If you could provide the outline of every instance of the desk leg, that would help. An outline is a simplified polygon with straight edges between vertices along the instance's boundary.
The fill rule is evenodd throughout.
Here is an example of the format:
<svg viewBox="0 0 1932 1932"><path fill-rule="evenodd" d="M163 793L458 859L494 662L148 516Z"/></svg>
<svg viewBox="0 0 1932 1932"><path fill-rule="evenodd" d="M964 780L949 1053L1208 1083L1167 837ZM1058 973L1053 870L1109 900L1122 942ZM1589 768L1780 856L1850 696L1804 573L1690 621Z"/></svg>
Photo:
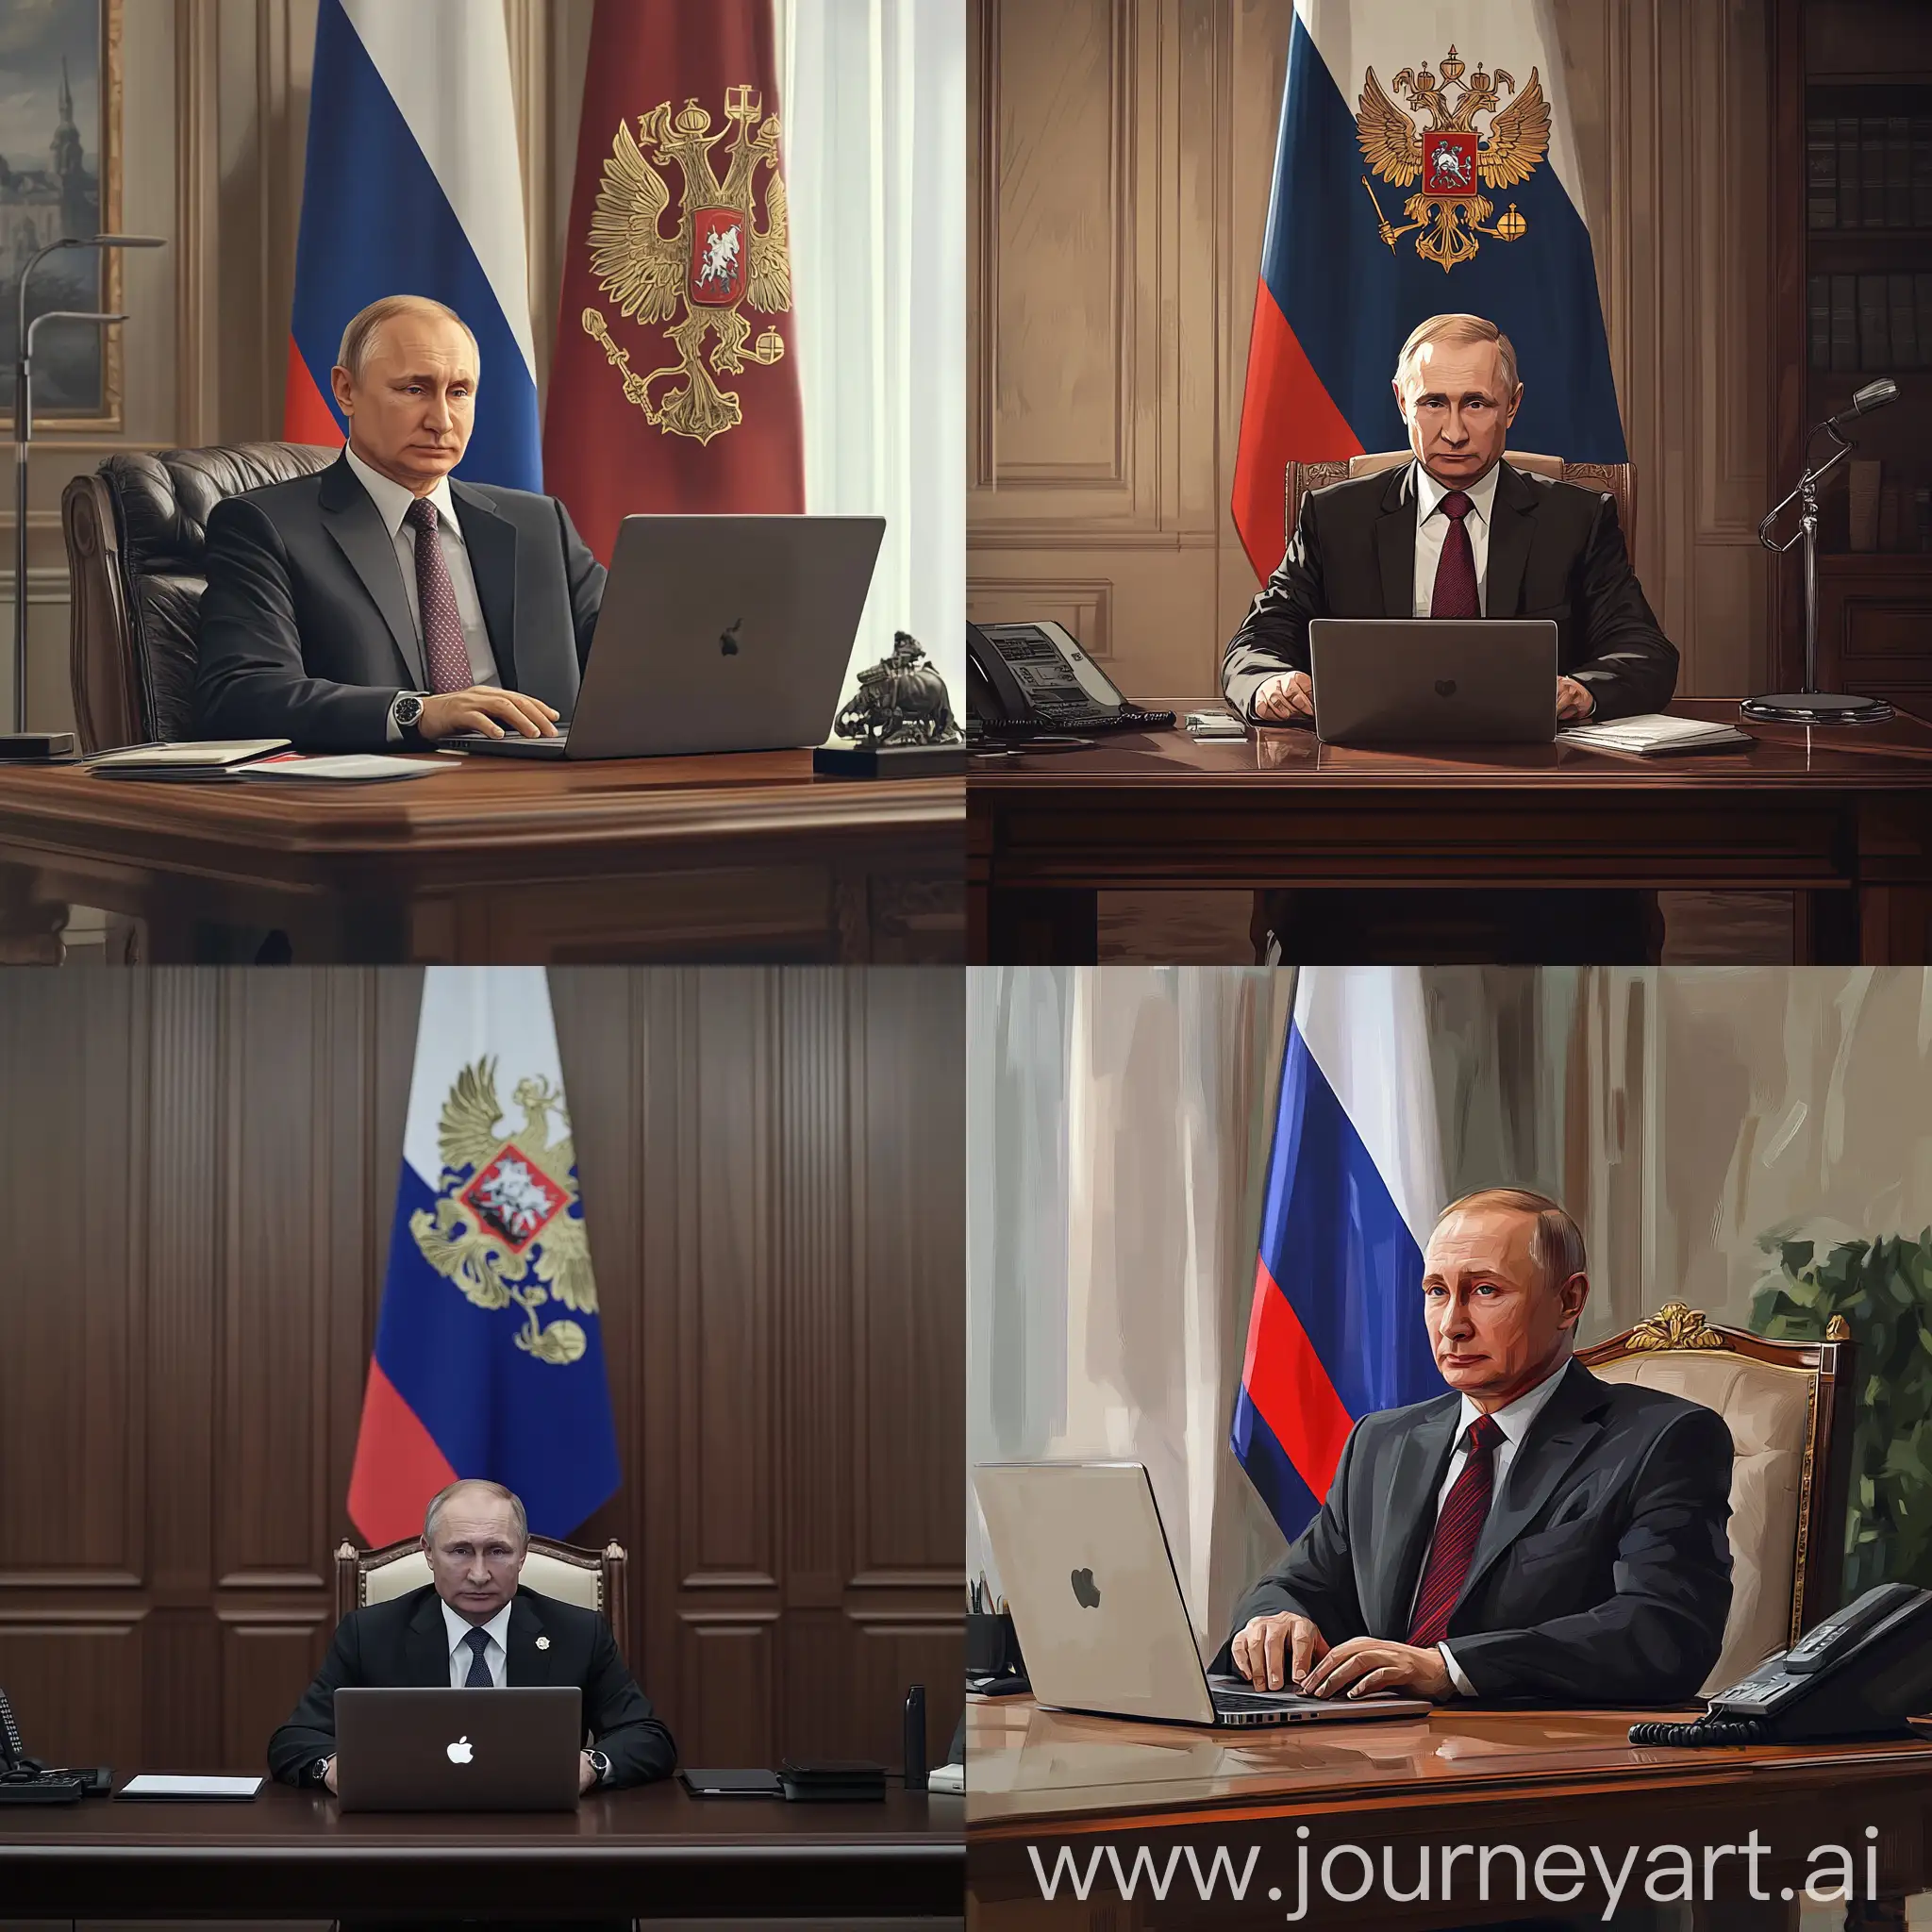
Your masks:
<svg viewBox="0 0 1932 1932"><path fill-rule="evenodd" d="M1932 965L1932 887L1914 885L1862 886L1857 892L1857 957L1859 963L1874 965Z"/></svg>
<svg viewBox="0 0 1932 1932"><path fill-rule="evenodd" d="M67 904L39 895L35 873L19 867L0 867L0 965L58 965L64 962L65 948L62 937L70 914Z"/></svg>
<svg viewBox="0 0 1932 1932"><path fill-rule="evenodd" d="M1832 964L1857 964L1861 957L1859 931L1859 896L1857 891L1825 891L1799 890L1792 892L1792 958L1795 965Z"/></svg>
<svg viewBox="0 0 1932 1932"><path fill-rule="evenodd" d="M995 888L985 889L985 962L1003 964L1096 964L1098 943L1097 891L1091 889L1024 890Z"/></svg>

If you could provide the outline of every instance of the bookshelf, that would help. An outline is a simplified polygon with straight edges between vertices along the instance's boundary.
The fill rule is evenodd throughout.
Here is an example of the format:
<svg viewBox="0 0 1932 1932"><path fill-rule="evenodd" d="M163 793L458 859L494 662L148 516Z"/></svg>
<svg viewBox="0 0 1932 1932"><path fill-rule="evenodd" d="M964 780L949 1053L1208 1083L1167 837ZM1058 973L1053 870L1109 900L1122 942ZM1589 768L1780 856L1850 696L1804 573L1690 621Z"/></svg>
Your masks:
<svg viewBox="0 0 1932 1932"><path fill-rule="evenodd" d="M1900 398L1849 431L1859 447L1826 485L1821 503L1819 675L1824 684L1876 694L1932 716L1932 5L1926 0L1774 0L1774 418L1778 471L1766 506L1797 480L1809 426L1846 406L1854 391L1879 374L1897 379ZM1775 562L1774 684L1794 690L1802 675L1802 585L1795 551Z"/></svg>

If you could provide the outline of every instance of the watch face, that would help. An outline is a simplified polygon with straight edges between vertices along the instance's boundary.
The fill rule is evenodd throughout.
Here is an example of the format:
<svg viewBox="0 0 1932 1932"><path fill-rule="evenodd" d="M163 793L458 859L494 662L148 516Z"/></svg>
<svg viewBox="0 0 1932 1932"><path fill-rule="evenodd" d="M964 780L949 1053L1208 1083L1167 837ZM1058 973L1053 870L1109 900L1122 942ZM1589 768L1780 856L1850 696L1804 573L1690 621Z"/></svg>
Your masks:
<svg viewBox="0 0 1932 1932"><path fill-rule="evenodd" d="M424 708L421 697L413 694L406 694L398 698L395 707L395 715L399 725L412 725L419 721Z"/></svg>

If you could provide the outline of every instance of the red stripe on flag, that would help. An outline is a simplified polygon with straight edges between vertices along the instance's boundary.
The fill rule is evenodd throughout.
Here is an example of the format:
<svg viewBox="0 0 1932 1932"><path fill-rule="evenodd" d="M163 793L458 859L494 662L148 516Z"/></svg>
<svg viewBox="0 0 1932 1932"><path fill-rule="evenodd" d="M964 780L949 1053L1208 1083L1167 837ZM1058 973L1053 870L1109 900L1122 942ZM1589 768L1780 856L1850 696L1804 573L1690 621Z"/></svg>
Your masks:
<svg viewBox="0 0 1932 1932"><path fill-rule="evenodd" d="M1287 1296L1282 1292L1264 1261L1257 1261L1255 1293L1241 1380L1250 1399L1318 1502L1327 1493L1353 1422Z"/></svg>
<svg viewBox="0 0 1932 1932"><path fill-rule="evenodd" d="M457 1472L375 1360L372 1360L348 1494L348 1515L371 1546L378 1546L419 1534L427 1502L457 1477Z"/></svg>
<svg viewBox="0 0 1932 1932"><path fill-rule="evenodd" d="M1233 519L1257 576L1265 581L1278 565L1285 551L1286 467L1289 461L1338 460L1362 453L1362 445L1325 390L1264 280L1257 285L1232 494Z"/></svg>
<svg viewBox="0 0 1932 1932"><path fill-rule="evenodd" d="M285 389L284 440L295 443L332 445L343 441L342 430L291 336Z"/></svg>

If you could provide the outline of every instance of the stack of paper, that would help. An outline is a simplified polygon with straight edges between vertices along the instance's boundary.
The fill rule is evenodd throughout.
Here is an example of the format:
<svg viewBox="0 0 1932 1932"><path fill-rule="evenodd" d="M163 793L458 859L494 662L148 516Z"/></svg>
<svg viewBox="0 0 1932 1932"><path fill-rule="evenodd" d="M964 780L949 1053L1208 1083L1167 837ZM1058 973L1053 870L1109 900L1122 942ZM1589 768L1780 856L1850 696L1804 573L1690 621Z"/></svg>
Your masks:
<svg viewBox="0 0 1932 1932"><path fill-rule="evenodd" d="M1566 728L1558 734L1559 741L1584 748L1646 756L1674 752L1685 752L1751 742L1749 735L1728 724L1649 713L1599 724L1585 724Z"/></svg>
<svg viewBox="0 0 1932 1932"><path fill-rule="evenodd" d="M119 774L135 772L195 772L225 770L260 757L287 750L290 741L283 738L246 741L167 741L138 745L96 755L87 761L98 772Z"/></svg>

